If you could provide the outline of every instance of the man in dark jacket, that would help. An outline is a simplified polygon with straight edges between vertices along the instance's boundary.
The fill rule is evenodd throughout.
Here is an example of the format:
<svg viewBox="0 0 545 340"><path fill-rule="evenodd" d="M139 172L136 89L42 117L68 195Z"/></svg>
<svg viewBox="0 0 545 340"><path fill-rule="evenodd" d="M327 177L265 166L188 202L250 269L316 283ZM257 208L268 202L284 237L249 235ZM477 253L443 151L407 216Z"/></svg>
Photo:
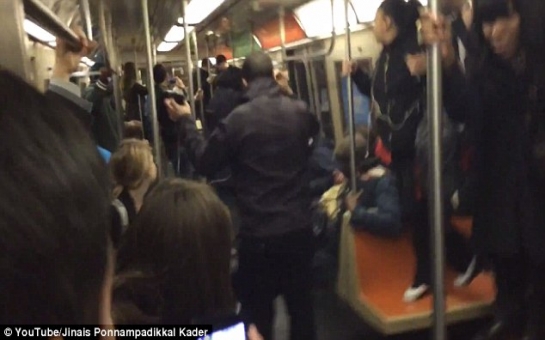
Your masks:
<svg viewBox="0 0 545 340"><path fill-rule="evenodd" d="M243 82L242 71L238 68L233 67L225 71L216 81L216 90L206 109L208 119L207 123L208 131L211 133L218 126L219 122L226 118L236 107L243 103L244 84Z"/></svg>
<svg viewBox="0 0 545 340"><path fill-rule="evenodd" d="M181 119L186 130L186 143L197 172L207 176L213 174L221 167L231 164L241 218L239 257L239 267L235 279L235 288L247 322L254 323L267 340L272 339L273 301L281 293L286 300L291 319L290 338L312 340L316 339L311 296L313 244L308 176L308 160L312 151L310 141L319 131L319 124L304 103L282 95L273 75L272 59L264 53L256 53L247 58L242 69L244 78L249 83L246 95L248 102L236 108L215 130L206 142L198 132L187 105L181 107L169 99L168 104L171 117Z"/></svg>

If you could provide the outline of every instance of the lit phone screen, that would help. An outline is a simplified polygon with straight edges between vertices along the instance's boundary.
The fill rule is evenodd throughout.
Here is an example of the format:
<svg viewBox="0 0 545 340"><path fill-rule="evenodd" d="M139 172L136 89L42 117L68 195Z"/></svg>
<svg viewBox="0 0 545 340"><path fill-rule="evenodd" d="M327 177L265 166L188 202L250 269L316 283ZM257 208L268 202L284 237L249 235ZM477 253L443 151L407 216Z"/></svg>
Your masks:
<svg viewBox="0 0 545 340"><path fill-rule="evenodd" d="M209 336L203 337L198 340L246 340L245 326L242 322L237 324L214 332Z"/></svg>

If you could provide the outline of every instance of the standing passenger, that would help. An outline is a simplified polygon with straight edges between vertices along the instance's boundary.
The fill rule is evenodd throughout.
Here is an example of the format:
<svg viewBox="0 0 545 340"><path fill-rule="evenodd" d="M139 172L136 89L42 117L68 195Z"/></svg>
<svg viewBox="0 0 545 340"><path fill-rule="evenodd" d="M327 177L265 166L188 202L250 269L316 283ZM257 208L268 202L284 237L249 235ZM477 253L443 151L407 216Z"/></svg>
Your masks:
<svg viewBox="0 0 545 340"><path fill-rule="evenodd" d="M147 88L141 84L137 82L137 72L136 65L132 62L127 62L124 66L122 84L123 97L126 103L125 128L130 130L134 136L137 128L140 130L141 138L144 138L151 142L153 141L152 130L152 125L149 114L145 109L146 105L146 96L149 94ZM130 136L124 135L124 138L130 138ZM136 123L140 121L140 125Z"/></svg>
<svg viewBox="0 0 545 340"><path fill-rule="evenodd" d="M372 98L373 127L377 130L381 142L390 153L392 162L389 166L396 178L404 222L410 222L415 227L413 242L417 260L417 268L413 282L404 295L404 301L414 301L428 291L431 280L429 256L429 248L426 242L428 219L426 202L417 202L416 195L415 168L415 159L416 155L415 144L417 129L423 115L424 80L419 76L411 74L408 61L408 56L419 54L421 50L418 44L416 23L419 17L420 2L414 0L384 0L376 13L374 32L377 41L383 45L372 80L359 68L353 71L352 78L361 93Z"/></svg>
<svg viewBox="0 0 545 340"><path fill-rule="evenodd" d="M242 69L244 78L248 83L246 96L249 101L235 109L216 129L207 141L198 133L188 105L180 106L171 100L167 101L171 117L181 119L186 129L186 143L197 171L204 175L211 175L226 165L231 165L241 218L239 258L239 268L235 278L235 289L248 322L255 323L266 339L272 339L273 301L280 294L284 295L291 319L290 336L292 340L312 340L316 339L311 294L312 279L313 237L311 219L308 171L309 157L312 151L310 141L319 131L319 124L303 102L295 100L281 94L280 89L274 78L272 60L265 53L256 53L247 58Z"/></svg>
<svg viewBox="0 0 545 340"><path fill-rule="evenodd" d="M423 36L428 43L442 43L445 77L445 105L449 114L468 120L475 128L477 191L473 236L480 252L490 257L494 267L497 290L495 321L474 339L501 339L525 334L525 340L545 339L545 247L545 151L545 65L543 54L545 50L544 23L545 6L541 0L480 0L475 2L475 15L474 32L479 44L470 64L468 82L455 58L454 47L450 41L451 32L443 17L434 22L424 17ZM481 107L475 105L478 99Z"/></svg>
<svg viewBox="0 0 545 340"><path fill-rule="evenodd" d="M121 140L120 132L122 123L119 113L115 107L115 101L113 89L113 84L111 81L111 70L105 67L101 67L98 63L94 65L100 68L100 76L92 79L92 84L84 91L83 98L92 103L92 110L91 112L93 117L92 130L95 139L98 145L110 152L115 152L117 149Z"/></svg>

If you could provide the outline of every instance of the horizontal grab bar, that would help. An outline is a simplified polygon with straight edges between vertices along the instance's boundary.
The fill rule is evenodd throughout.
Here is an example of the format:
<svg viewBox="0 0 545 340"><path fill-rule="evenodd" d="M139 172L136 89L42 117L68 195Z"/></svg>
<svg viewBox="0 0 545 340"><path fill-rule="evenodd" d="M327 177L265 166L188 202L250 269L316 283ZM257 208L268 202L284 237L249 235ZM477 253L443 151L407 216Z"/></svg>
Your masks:
<svg viewBox="0 0 545 340"><path fill-rule="evenodd" d="M39 0L23 0L25 13L29 17L43 28L48 31L53 35L66 41L70 47L77 51L79 51L82 47L80 39L70 28L59 19L55 13Z"/></svg>

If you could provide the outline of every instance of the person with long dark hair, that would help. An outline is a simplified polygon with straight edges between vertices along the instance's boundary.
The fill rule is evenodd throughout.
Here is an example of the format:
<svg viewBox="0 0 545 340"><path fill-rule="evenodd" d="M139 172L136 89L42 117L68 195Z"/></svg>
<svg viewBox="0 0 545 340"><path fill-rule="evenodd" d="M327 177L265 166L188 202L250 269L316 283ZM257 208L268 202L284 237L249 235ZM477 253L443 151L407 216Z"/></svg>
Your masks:
<svg viewBox="0 0 545 340"><path fill-rule="evenodd" d="M433 19L428 14L423 17L423 38L428 43L441 43L445 74L444 100L449 114L466 120L475 131L477 185L473 237L479 251L491 260L495 273L497 290L495 318L492 325L477 335L476 339L501 339L514 335L533 340L545 339L545 246L545 147L545 34L544 25L545 3L538 0L475 0L474 5L474 23L472 33L479 48L470 57L469 78L464 77L454 56L449 23L442 17Z"/></svg>

